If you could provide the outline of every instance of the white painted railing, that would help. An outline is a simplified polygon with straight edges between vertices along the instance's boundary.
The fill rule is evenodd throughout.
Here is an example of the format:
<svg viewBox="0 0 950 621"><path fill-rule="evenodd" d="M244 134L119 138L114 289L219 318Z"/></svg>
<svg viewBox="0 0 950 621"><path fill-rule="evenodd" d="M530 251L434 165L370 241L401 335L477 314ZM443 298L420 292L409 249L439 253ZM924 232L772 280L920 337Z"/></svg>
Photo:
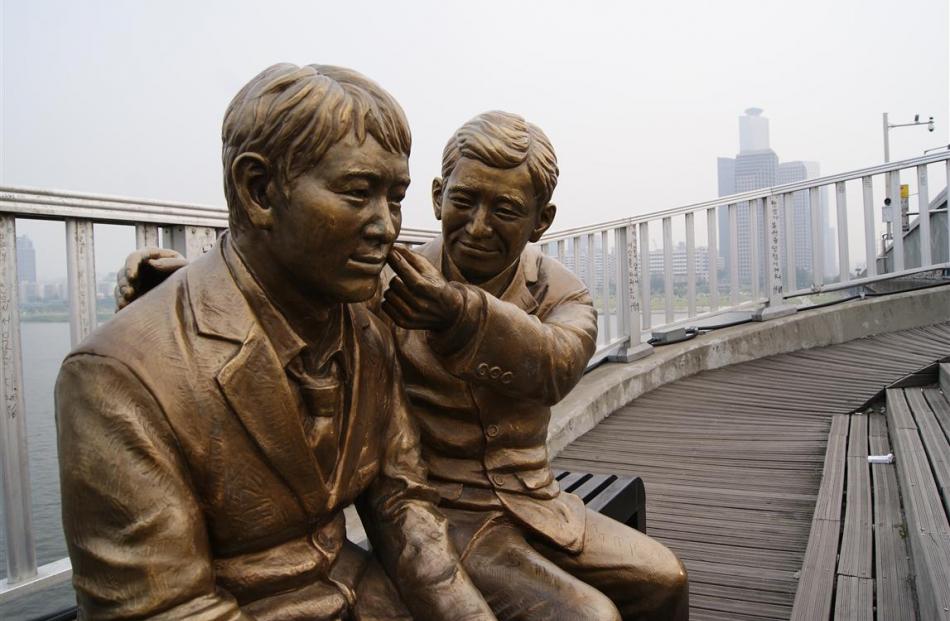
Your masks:
<svg viewBox="0 0 950 621"><path fill-rule="evenodd" d="M932 187L945 186L950 169L950 153L945 152L832 176L748 192L699 203L549 234L540 241L545 252L560 259L589 286L600 316L599 345L591 364L607 359L628 360L647 352L650 330L685 323L730 310L783 307L790 298L851 287L929 270L950 269L950 219L939 201L930 202ZM96 326L93 223L134 224L137 247L164 244L192 259L208 249L227 224L227 212L222 208L44 190L0 188L0 418L0 433L8 578L0 582L0 604L67 579L71 575L67 558L37 568L35 559L23 400L16 258L16 217L65 221L71 340L75 345ZM435 231L403 229L399 240L413 245L434 237ZM823 197L827 187L834 192L835 235L830 235ZM904 226L900 209L901 182L908 183L907 216ZM894 200L885 222L878 217L886 196ZM934 230L933 222L942 222L943 230ZM826 263L826 249L836 258ZM852 256L856 246L863 262Z"/></svg>
<svg viewBox="0 0 950 621"><path fill-rule="evenodd" d="M932 187L945 187L950 170L950 153L944 152L846 173L751 191L708 201L549 234L540 241L546 253L561 260L588 284L600 316L600 334L594 363L604 359L628 359L643 352L652 330L685 324L720 313L788 306L790 299L843 289L931 270L950 269L950 227L947 223L945 191L936 193L941 200L932 202ZM901 211L901 184L907 185L903 217ZM825 205L824 194L833 193L833 205ZM893 197L891 209L885 211L885 200Z"/></svg>

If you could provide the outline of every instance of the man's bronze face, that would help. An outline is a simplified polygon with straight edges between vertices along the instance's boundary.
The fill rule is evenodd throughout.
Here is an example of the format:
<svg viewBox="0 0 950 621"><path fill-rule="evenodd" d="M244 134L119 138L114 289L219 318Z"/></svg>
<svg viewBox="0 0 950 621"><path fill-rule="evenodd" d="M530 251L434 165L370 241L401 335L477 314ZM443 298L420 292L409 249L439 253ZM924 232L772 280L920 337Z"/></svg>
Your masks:
<svg viewBox="0 0 950 621"><path fill-rule="evenodd" d="M291 182L288 201L274 211L270 235L273 257L307 297L319 297L328 302L356 302L366 300L374 294L382 268L401 227L401 203L410 181L407 156L387 152L370 134L361 145L351 133L329 149L317 165Z"/></svg>
<svg viewBox="0 0 950 621"><path fill-rule="evenodd" d="M433 189L436 217L441 220L443 237L448 256L468 281L477 284L491 279L516 261L529 241L536 241L548 226L553 215L553 205L539 206L527 164L508 169L494 168L475 159L461 157L447 180L435 180Z"/></svg>

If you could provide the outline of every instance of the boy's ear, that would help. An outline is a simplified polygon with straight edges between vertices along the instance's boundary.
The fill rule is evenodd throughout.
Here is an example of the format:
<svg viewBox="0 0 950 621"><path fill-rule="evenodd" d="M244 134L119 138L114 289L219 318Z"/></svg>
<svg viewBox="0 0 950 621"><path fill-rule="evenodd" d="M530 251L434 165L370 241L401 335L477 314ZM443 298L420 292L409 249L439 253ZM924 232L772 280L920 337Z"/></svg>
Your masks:
<svg viewBox="0 0 950 621"><path fill-rule="evenodd" d="M432 198L434 214L437 220L441 220L442 216L442 199L444 186L443 179L439 177L433 178L432 187Z"/></svg>
<svg viewBox="0 0 950 621"><path fill-rule="evenodd" d="M236 189L241 208L251 225L256 228L263 229L270 229L273 222L273 215L267 195L268 189L271 179L271 170L267 159L257 153L247 152L237 157L234 161L231 168L232 181Z"/></svg>
<svg viewBox="0 0 950 621"><path fill-rule="evenodd" d="M549 203L539 210L535 227L529 239L532 243L537 242L550 227L552 224L556 214L556 207L553 203Z"/></svg>

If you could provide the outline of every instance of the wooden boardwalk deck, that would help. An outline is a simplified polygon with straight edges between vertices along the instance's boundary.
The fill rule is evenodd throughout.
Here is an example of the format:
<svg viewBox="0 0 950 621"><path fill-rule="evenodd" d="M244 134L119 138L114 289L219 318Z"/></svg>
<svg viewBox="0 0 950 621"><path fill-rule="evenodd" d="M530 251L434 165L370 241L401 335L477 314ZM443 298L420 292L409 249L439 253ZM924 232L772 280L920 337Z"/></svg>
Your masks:
<svg viewBox="0 0 950 621"><path fill-rule="evenodd" d="M947 323L762 359L689 377L644 395L565 448L554 463L561 469L639 475L646 483L648 533L671 547L684 561L690 573L692 620L788 619L791 614L817 499L833 416L854 411L890 383L950 353L950 327ZM818 507L818 511L834 511L831 507Z"/></svg>

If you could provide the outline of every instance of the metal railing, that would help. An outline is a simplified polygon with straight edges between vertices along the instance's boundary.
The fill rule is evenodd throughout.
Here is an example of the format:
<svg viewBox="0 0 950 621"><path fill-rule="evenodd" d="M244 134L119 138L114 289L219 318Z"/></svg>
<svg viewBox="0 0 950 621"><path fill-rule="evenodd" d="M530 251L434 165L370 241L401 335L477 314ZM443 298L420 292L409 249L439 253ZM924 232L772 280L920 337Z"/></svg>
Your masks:
<svg viewBox="0 0 950 621"><path fill-rule="evenodd" d="M935 269L950 269L950 218L930 202L929 167L950 175L950 153L945 152L837 175L757 190L699 203L545 235L540 243L544 251L564 263L588 285L598 310L600 324L598 347L591 364L607 359L628 360L643 351L651 330L688 322L726 311L783 306L793 297L834 290ZM32 526L23 387L16 253L16 217L65 221L70 334L75 345L96 326L94 243L94 223L134 225L136 247L165 245L192 259L208 249L227 224L227 212L222 208L44 190L0 188L0 405L0 441L7 550L7 578L0 582L0 604L68 579L72 572L67 558L37 567ZM434 237L435 231L403 229L399 241L416 245ZM834 189L834 236L829 233L831 207L823 202L824 187ZM908 181L906 212L918 215L913 225L899 207L903 179ZM851 227L848 204L861 204L861 226ZM886 196L893 205L884 223L874 216ZM863 269L850 256L855 244L863 248ZM834 254L835 274L827 271L825 253ZM858 193L859 200L848 203L849 190Z"/></svg>

